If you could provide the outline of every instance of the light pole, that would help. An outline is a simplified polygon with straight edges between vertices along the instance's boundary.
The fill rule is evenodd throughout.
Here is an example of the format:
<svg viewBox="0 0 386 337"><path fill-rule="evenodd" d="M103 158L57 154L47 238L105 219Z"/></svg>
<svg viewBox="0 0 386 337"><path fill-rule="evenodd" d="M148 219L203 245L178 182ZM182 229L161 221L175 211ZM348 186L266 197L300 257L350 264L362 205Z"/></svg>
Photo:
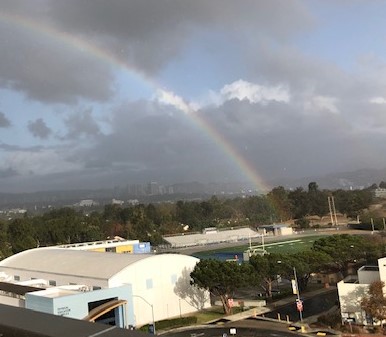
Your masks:
<svg viewBox="0 0 386 337"><path fill-rule="evenodd" d="M155 336L156 332L156 329L154 317L154 310L153 305L146 300L146 299L139 295L132 295L132 297L136 297L141 299L147 304L151 307L152 315L153 329L153 333Z"/></svg>
<svg viewBox="0 0 386 337"><path fill-rule="evenodd" d="M296 270L296 269L294 266L293 269L295 283L297 298L297 302L299 314L299 317L302 325L303 320L302 309L302 303L300 298L300 294L297 277Z"/></svg>
<svg viewBox="0 0 386 337"><path fill-rule="evenodd" d="M294 277L293 284L293 293L297 295L297 301L296 299L297 308L298 312L299 310L299 316L301 324L301 332L305 332L305 329L303 325L303 313L302 315L303 308L303 304L300 297L300 293L298 283L296 269L293 265L293 273ZM280 264L283 262L279 260L279 261L276 262Z"/></svg>

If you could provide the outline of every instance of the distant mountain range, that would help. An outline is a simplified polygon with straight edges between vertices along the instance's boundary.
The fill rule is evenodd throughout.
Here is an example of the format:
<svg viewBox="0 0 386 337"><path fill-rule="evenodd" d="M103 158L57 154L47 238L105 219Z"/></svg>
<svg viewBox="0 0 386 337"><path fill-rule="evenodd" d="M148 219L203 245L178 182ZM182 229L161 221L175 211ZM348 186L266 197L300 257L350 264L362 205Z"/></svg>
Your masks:
<svg viewBox="0 0 386 337"><path fill-rule="evenodd" d="M271 186L283 186L286 188L307 187L309 182L317 182L319 188L324 189L360 189L368 187L375 183L378 185L382 181L386 181L386 168L382 169L364 169L348 172L333 173L321 176L312 176L299 179L280 179L273 181Z"/></svg>
<svg viewBox="0 0 386 337"><path fill-rule="evenodd" d="M204 199L213 195L233 197L240 195L254 194L258 191L249 190L246 183L208 183L190 182L164 186L156 184L161 188L159 193L155 193L147 191L147 185L141 185L140 193L136 194L130 191L132 186L126 185L118 186L112 189L97 189L70 190L44 191L29 193L0 193L0 208L20 207L29 209L39 207L46 207L49 205L56 207L62 207L68 205L73 205L84 199L93 199L101 205L109 203L114 199L120 199L124 201L135 199L143 203L154 202L185 200ZM306 188L310 182L316 182L321 189L360 189L368 187L375 183L378 185L382 181L386 181L386 168L384 169L365 169L349 172L333 173L322 176L312 176L299 179L278 179L270 182L270 186L274 187L279 186L283 186L287 189L293 189L300 186ZM133 185L137 187L140 185Z"/></svg>

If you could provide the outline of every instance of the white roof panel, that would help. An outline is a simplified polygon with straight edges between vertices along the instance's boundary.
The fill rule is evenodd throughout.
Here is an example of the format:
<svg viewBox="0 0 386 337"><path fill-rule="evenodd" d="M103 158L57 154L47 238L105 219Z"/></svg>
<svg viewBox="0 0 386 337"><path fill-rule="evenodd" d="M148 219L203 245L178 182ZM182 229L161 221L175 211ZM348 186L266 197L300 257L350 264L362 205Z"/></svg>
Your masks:
<svg viewBox="0 0 386 337"><path fill-rule="evenodd" d="M153 254L128 254L106 253L87 251L72 250L59 248L50 247L48 248L37 248L25 251L14 255L4 260L0 261L0 270L5 271L7 268L14 269L26 270L77 276L104 279L109 279L123 269L135 263L144 259L157 256Z"/></svg>

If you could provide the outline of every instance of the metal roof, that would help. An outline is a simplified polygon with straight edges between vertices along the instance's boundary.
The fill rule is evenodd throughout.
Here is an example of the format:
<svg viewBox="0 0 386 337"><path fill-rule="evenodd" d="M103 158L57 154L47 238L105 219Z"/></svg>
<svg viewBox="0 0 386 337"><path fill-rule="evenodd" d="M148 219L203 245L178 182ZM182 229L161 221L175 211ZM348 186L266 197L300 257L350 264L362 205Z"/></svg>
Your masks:
<svg viewBox="0 0 386 337"><path fill-rule="evenodd" d="M37 248L25 251L14 255L4 260L0 261L0 270L7 272L7 269L44 272L52 274L69 275L83 277L89 277L97 279L103 279L107 280L127 267L142 260L159 256L152 254L122 254L103 252L105 253L87 251L71 250L59 248Z"/></svg>

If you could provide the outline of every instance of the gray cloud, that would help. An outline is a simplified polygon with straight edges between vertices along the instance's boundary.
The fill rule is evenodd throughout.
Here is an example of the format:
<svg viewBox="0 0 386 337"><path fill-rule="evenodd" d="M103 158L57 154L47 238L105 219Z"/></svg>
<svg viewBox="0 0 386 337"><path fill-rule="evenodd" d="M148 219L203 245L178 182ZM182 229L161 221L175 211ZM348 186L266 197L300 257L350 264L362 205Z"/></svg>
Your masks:
<svg viewBox="0 0 386 337"><path fill-rule="evenodd" d="M298 34L313 29L314 19L304 6L305 2L281 0L273 1L185 0L81 1L73 0L63 1L39 0L38 6L26 0L3 1L1 8L12 16L0 22L0 42L4 48L0 62L0 87L21 92L29 98L50 104L61 123L51 124L52 132L41 118L29 122L28 129L36 137L44 139L55 133L50 146L33 148L0 143L2 151L1 176L17 174L36 177L48 175L42 186L78 186L87 181L110 186L117 181L156 180L170 182L200 180L239 180L245 178L237 162L240 155L266 180L285 176L294 178L342 170L386 166L383 146L386 133L386 118L384 112L386 100L386 64L375 56L365 56L357 60L358 68L350 72L321 57L303 53L293 40ZM163 72L188 54L189 48L199 48L196 68L183 70L184 78L177 78L175 83L189 82L189 74L196 71L193 82L180 90L184 92L195 86L215 90L216 102L202 103L199 111L183 113L174 107L151 101L119 102L115 92L129 92L131 88L116 88L114 63L123 62L154 80L160 74L162 84ZM255 96L254 100L231 94L221 96L221 86L240 79L258 85L264 99ZM213 71L225 76L214 80L199 67L210 61L218 67ZM0 113L0 127L9 127L11 123L4 113ZM281 93L271 91L279 86L288 96L272 100Z"/></svg>
<svg viewBox="0 0 386 337"><path fill-rule="evenodd" d="M0 111L0 128L6 128L11 126L11 123L10 122L3 112Z"/></svg>
<svg viewBox="0 0 386 337"><path fill-rule="evenodd" d="M201 32L206 27L237 39L242 35L248 34L269 36L274 39L285 40L292 34L309 25L312 20L310 15L300 1L291 1L277 0L268 2L244 1L242 5L233 1L172 1L162 0L146 2L138 0L132 1L61 1L41 0L38 5L31 6L28 0L2 2L2 7L9 19L0 22L0 41L4 50L0 64L0 86L23 92L32 99L49 102L75 103L82 98L100 101L109 99L114 93L114 80L112 69L108 63L114 58L126 63L144 73L152 75L166 65L186 48L188 40ZM218 39L212 39L213 48ZM93 55L102 56L103 61Z"/></svg>
<svg viewBox="0 0 386 337"><path fill-rule="evenodd" d="M28 122L28 129L35 137L43 139L47 139L50 135L52 132L52 131L46 124L42 118L38 118L37 120Z"/></svg>
<svg viewBox="0 0 386 337"><path fill-rule="evenodd" d="M90 136L96 136L100 134L100 129L96 121L94 120L91 109L81 111L68 116L64 122L67 128L67 132L64 139L78 139L83 136L89 137Z"/></svg>

